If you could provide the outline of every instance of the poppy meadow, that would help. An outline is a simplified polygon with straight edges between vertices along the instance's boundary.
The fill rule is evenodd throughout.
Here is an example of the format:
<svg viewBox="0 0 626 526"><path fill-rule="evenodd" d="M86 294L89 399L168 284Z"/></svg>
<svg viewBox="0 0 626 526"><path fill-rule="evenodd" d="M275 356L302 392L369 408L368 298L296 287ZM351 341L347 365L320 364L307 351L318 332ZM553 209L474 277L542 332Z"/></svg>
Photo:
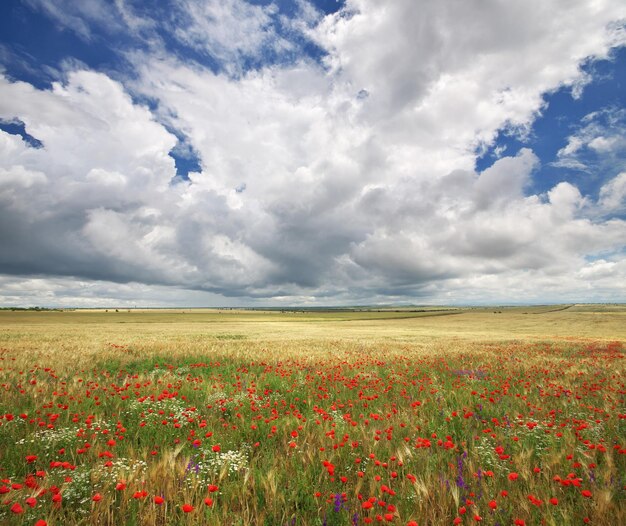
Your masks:
<svg viewBox="0 0 626 526"><path fill-rule="evenodd" d="M100 311L0 313L0 523L8 525L328 525L394 524L399 525L626 525L626 308L574 306L483 309L436 309L385 311Z"/></svg>

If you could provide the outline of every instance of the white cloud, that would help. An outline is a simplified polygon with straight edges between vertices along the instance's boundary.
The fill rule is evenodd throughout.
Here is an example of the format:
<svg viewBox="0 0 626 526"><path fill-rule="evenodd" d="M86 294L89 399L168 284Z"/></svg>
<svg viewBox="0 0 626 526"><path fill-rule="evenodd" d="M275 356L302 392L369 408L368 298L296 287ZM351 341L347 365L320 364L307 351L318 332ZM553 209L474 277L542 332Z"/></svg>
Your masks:
<svg viewBox="0 0 626 526"><path fill-rule="evenodd" d="M298 0L293 8L294 19L281 14L276 4L268 2L264 5L243 0L164 0L152 5L143 5L135 0L91 0L50 2L46 0L23 0L31 9L47 16L61 29L71 31L83 40L93 44L101 38L122 37L119 42L110 42L111 48L121 56L133 54L127 42L131 42L139 49L148 49L162 57L171 53L175 55L186 54L192 49L198 60L237 78L249 67L259 67L268 62L291 62L298 53L311 28L322 16L308 0Z"/></svg>
<svg viewBox="0 0 626 526"><path fill-rule="evenodd" d="M573 85L585 78L579 69L580 62L591 57L604 57L615 41L624 42L624 34L616 29L606 31L612 21L623 19L626 10L617 2L598 2L591 13L587 2L563 2L547 4L541 1L523 2L432 2L416 3L410 0L384 3L361 0L350 0L342 12L328 17L317 29L316 36L319 42L330 51L327 62L340 78L356 91L363 88L368 91L367 118L381 126L394 142L408 148L416 143L422 146L463 150L492 139L495 131L505 125L524 130L543 104L542 95L563 85Z"/></svg>
<svg viewBox="0 0 626 526"><path fill-rule="evenodd" d="M569 138L567 144L557 152L557 160L553 165L559 167L571 168L586 171L614 173L624 168L624 153L626 153L626 111L622 108L610 107L600 111L592 112L584 117L581 124Z"/></svg>
<svg viewBox="0 0 626 526"><path fill-rule="evenodd" d="M26 278L0 275L0 305L5 306L88 308L126 308L131 309L137 307L200 307L210 305L228 307L242 305L236 298L228 298L202 291L192 291L180 289L175 287L155 286L132 282L123 284L94 280L84 280L73 278L43 277L32 277Z"/></svg>
<svg viewBox="0 0 626 526"><path fill-rule="evenodd" d="M626 172L622 172L601 187L599 197L599 205L603 210L612 212L619 211L623 212L626 211Z"/></svg>
<svg viewBox="0 0 626 526"><path fill-rule="evenodd" d="M174 5L177 27L173 33L178 40L195 49L207 53L228 64L238 63L241 57L259 58L259 55L268 51L277 51L289 47L289 43L278 35L272 26L276 7L271 4L267 6L254 5L242 0L175 0Z"/></svg>
<svg viewBox="0 0 626 526"><path fill-rule="evenodd" d="M55 292L50 302L69 302L82 295L81 288L63 293L70 275L93 282L104 297L157 297L171 286L195 290L189 297L199 301L211 293L262 301L308 301L313 296L326 303L424 298L458 302L478 297L532 299L593 296L587 284L593 278L609 299L624 298L624 288L604 289L608 279L624 277L624 266L617 255L625 245L626 222L604 214L624 207L623 173L604 185L597 200L568 182L559 183L542 196L528 191L539 161L531 150L501 157L483 173L475 173L476 150L491 142L502 127L526 133L543 106L544 93L586 81L578 66L590 57L605 57L616 40L609 23L626 15L620 2L600 2L590 11L587 3L497 2L414 3L350 1L340 13L322 18L313 10L298 28L328 51L323 65L303 57L289 64L267 66L243 72L239 60L288 46L275 30L275 9L233 0L226 3L177 0L186 17L168 30L185 44L214 55L232 66L219 73L158 50L129 52L137 73L123 84L103 74L78 69L45 91L0 77L0 119L20 119L44 147L33 149L18 137L0 132L0 238L5 249L0 257L0 272L40 277L5 278L5 282L50 286ZM602 133L575 133L561 157L573 162L584 147L606 156L620 141L603 127ZM175 148L199 155L201 170L175 182L174 160L167 154ZM130 25L145 19L121 1ZM153 111L135 102L130 95L155 101ZM186 137L183 146L166 126ZM3 302L10 303L14 297L5 286Z"/></svg>
<svg viewBox="0 0 626 526"><path fill-rule="evenodd" d="M523 196L525 187L529 184L532 171L537 167L539 160L529 149L523 148L515 158L509 157L502 158L481 174L475 184L476 200L478 205L482 207L489 206L498 201L510 201Z"/></svg>

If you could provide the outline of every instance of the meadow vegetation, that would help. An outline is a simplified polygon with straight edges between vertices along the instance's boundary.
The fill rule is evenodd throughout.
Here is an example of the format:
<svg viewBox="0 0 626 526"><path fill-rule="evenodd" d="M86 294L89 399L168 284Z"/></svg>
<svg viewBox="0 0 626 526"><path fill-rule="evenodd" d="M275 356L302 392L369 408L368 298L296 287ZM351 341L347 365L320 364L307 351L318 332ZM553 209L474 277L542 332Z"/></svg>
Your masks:
<svg viewBox="0 0 626 526"><path fill-rule="evenodd" d="M330 311L134 310L0 311L0 523L10 525L196 525L359 525L363 524L436 525L626 525L626 306L616 305L574 305L566 306Z"/></svg>

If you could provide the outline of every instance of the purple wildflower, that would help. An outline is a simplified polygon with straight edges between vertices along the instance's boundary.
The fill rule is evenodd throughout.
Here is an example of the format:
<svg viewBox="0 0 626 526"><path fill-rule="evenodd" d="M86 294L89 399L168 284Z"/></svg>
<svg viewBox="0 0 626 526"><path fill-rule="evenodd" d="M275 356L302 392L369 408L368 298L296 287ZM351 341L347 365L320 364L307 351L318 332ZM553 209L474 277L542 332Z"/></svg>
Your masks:
<svg viewBox="0 0 626 526"><path fill-rule="evenodd" d="M343 505L342 500L342 494L338 493L334 495L334 512L338 512L342 509Z"/></svg>

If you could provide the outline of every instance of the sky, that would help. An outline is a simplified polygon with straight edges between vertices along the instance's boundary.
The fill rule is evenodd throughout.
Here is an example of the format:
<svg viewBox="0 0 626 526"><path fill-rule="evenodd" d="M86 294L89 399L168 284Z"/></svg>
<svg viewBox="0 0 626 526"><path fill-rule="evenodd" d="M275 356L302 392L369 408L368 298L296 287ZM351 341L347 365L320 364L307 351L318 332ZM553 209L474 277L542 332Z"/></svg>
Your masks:
<svg viewBox="0 0 626 526"><path fill-rule="evenodd" d="M119 306L275 306L569 303L626 301L626 4L621 0L391 0L160 0L5 0L0 3L0 306L98 307Z"/></svg>

